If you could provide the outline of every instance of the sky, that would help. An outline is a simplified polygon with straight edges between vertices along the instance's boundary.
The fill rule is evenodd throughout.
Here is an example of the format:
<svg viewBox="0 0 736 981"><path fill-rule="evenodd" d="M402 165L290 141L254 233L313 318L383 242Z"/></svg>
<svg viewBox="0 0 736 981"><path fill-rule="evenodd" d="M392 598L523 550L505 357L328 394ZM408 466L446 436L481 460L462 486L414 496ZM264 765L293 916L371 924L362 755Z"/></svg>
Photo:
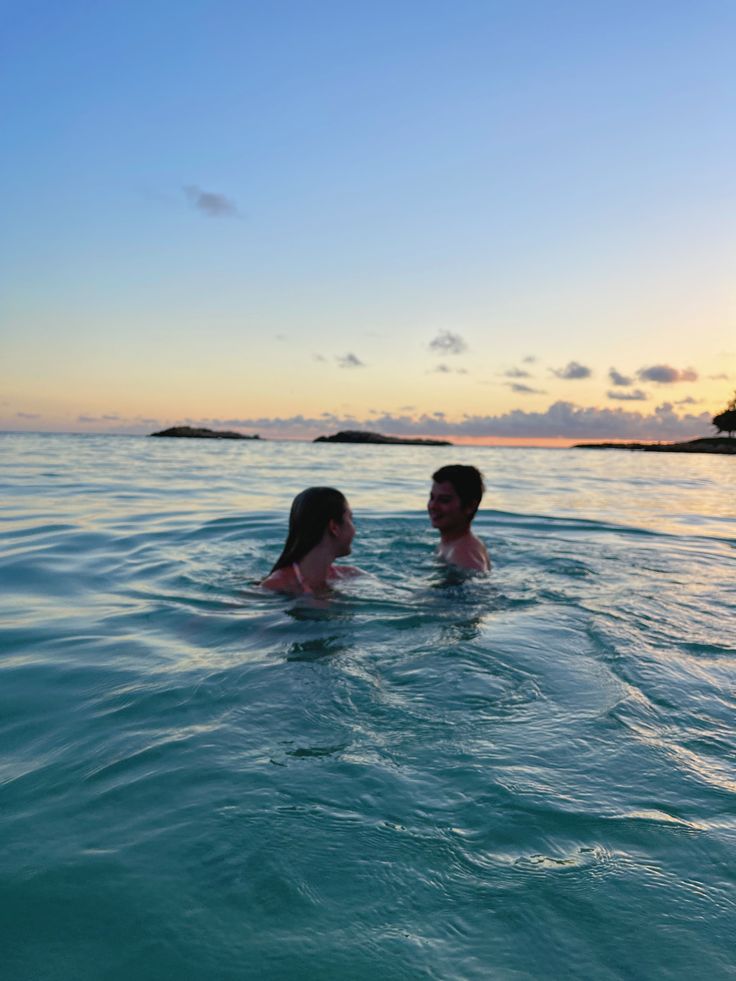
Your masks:
<svg viewBox="0 0 736 981"><path fill-rule="evenodd" d="M572 2L277 0L126 0L0 0L0 188L0 430L141 433L179 423L234 429L271 438L310 438L345 428L493 443L609 439L674 439L705 435L736 389L736 4L728 2Z"/></svg>

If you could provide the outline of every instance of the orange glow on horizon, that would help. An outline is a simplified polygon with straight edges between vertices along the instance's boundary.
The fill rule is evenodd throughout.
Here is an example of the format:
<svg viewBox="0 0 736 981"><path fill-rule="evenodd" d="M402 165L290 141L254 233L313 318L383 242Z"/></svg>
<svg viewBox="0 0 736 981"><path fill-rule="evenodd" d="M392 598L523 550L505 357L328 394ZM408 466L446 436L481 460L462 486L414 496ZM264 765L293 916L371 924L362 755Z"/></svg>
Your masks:
<svg viewBox="0 0 736 981"><path fill-rule="evenodd" d="M579 445L616 444L629 444L633 443L645 445L672 441L620 438L583 438L577 439L561 437L500 437L442 436L420 434L416 436L405 436L387 432L382 435L393 436L397 435L401 438L408 439L445 439L454 446L518 447L537 448L568 448ZM313 442L313 438L309 436L267 436L263 439L270 441L286 441Z"/></svg>
<svg viewBox="0 0 736 981"><path fill-rule="evenodd" d="M581 438L577 439L561 437L473 437L459 436L449 440L456 445L499 446L537 447L546 448L552 447L559 448L568 448L578 445L599 444L603 443L618 444L638 443L645 444L661 442L657 440L600 437L594 438Z"/></svg>

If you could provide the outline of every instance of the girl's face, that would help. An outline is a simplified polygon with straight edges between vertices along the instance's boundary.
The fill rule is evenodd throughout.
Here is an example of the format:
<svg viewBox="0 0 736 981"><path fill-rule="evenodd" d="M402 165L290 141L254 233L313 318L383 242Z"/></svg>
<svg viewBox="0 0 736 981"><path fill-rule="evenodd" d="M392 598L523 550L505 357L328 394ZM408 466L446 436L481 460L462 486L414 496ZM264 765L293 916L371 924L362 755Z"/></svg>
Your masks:
<svg viewBox="0 0 736 981"><path fill-rule="evenodd" d="M354 526L352 511L348 503L346 501L342 522L336 526L337 531L336 534L337 542L340 549L338 556L350 555L352 542L355 534L355 524Z"/></svg>

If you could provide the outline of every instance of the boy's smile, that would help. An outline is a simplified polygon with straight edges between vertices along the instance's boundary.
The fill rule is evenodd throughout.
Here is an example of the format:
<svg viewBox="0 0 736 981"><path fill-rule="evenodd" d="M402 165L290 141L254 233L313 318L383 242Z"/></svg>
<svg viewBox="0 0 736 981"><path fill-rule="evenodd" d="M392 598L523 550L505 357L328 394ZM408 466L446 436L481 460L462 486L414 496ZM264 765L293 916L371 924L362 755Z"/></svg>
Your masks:
<svg viewBox="0 0 736 981"><path fill-rule="evenodd" d="M451 482L446 481L440 483L434 482L431 489L427 508L431 523L442 535L463 533L469 526L473 509L472 507L464 507L459 496Z"/></svg>

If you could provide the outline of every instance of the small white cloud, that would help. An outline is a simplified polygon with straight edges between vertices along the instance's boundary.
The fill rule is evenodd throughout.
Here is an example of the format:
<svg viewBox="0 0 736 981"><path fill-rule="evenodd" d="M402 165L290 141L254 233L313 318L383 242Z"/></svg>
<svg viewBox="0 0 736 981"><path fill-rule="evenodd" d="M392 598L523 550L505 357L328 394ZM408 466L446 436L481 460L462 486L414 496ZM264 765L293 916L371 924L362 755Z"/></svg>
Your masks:
<svg viewBox="0 0 736 981"><path fill-rule="evenodd" d="M183 189L193 207L209 217L217 218L222 217L237 217L238 209L235 203L224 195L218 193L206 191L194 185L188 185Z"/></svg>
<svg viewBox="0 0 736 981"><path fill-rule="evenodd" d="M629 386L633 383L633 379L620 373L614 368L609 368L609 379L614 386Z"/></svg>
<svg viewBox="0 0 736 981"><path fill-rule="evenodd" d="M449 355L459 355L467 350L467 344L460 335L447 330L443 330L429 344L430 350L434 352Z"/></svg>
<svg viewBox="0 0 736 981"><path fill-rule="evenodd" d="M570 380L575 380L587 378L591 376L591 369L575 361L570 361L564 368L558 369L552 369L553 374L561 379Z"/></svg>
<svg viewBox="0 0 736 981"><path fill-rule="evenodd" d="M344 355L340 356L336 358L339 367L343 369L348 369L365 367L364 363L354 354L350 352Z"/></svg>
<svg viewBox="0 0 736 981"><path fill-rule="evenodd" d="M608 397L610 399L621 401L644 401L648 399L648 395L643 391L639 389L623 392L614 390L606 392Z"/></svg>
<svg viewBox="0 0 736 981"><path fill-rule="evenodd" d="M429 370L427 373L434 373L449 374L451 373L463 375L468 374L468 370L465 368L452 368L442 362L434 368Z"/></svg>
<svg viewBox="0 0 736 981"><path fill-rule="evenodd" d="M522 383L515 382L506 384L513 392L520 394L545 394L544 390L539 390Z"/></svg>
<svg viewBox="0 0 736 981"><path fill-rule="evenodd" d="M662 364L641 368L637 373L638 377L644 381L648 381L660 384L669 384L681 382L689 382L697 380L698 376L696 371L692 368L682 369L677 369L671 366Z"/></svg>

